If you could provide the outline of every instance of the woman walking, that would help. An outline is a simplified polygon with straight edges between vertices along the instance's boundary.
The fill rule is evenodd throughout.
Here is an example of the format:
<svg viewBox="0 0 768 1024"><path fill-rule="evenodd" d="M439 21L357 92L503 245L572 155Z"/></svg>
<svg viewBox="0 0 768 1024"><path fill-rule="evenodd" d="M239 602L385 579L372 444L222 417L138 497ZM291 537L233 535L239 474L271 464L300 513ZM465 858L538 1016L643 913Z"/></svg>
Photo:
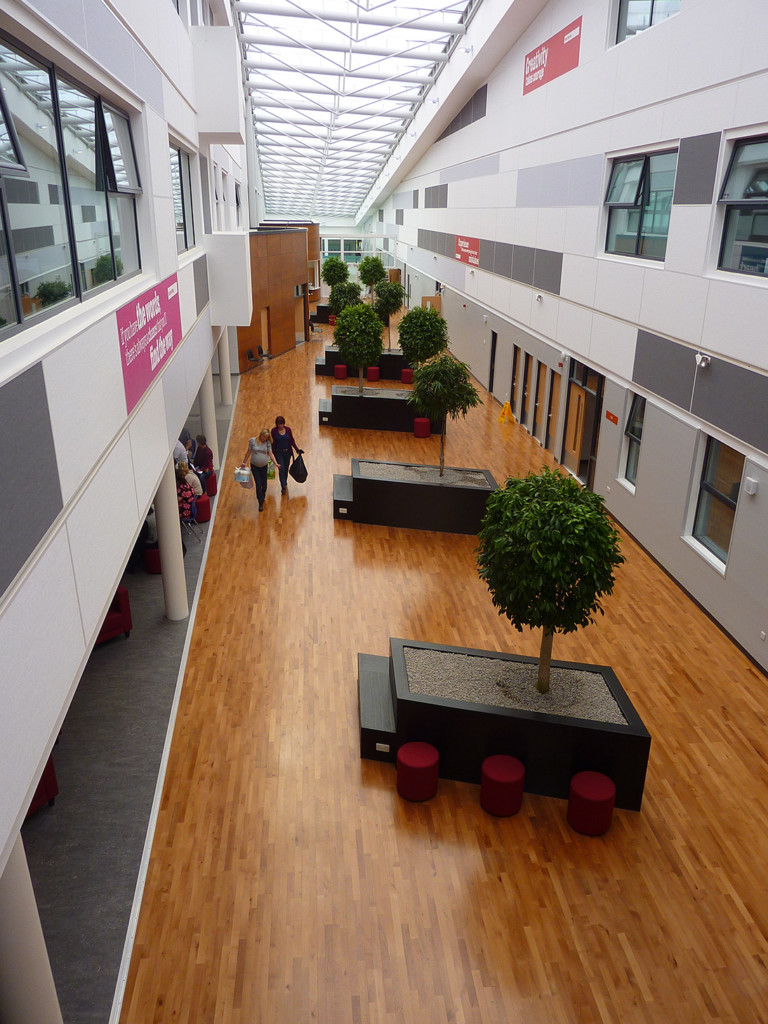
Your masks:
<svg viewBox="0 0 768 1024"><path fill-rule="evenodd" d="M268 427L260 431L258 438L249 438L249 447L242 462L244 468L250 454L250 466L256 489L259 511L263 511L267 488L268 477L267 476L269 459L274 458Z"/></svg>
<svg viewBox="0 0 768 1024"><path fill-rule="evenodd" d="M295 448L296 454L302 454L303 450L298 447L295 441L290 427L286 426L284 416L276 416L275 425L271 432L272 444L272 450L279 469L279 476L282 494L286 494L287 486L288 471L291 461L291 450Z"/></svg>

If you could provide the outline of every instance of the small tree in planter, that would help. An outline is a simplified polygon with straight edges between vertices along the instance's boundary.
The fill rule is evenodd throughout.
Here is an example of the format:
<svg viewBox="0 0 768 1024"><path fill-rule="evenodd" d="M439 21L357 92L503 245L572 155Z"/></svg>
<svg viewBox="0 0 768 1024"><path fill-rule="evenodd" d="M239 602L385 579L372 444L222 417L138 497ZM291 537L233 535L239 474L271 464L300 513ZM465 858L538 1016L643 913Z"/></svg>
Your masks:
<svg viewBox="0 0 768 1024"><path fill-rule="evenodd" d="M346 263L337 256L329 256L323 263L321 270L321 275L323 282L331 288L336 285L346 282L349 276L349 271Z"/></svg>
<svg viewBox="0 0 768 1024"><path fill-rule="evenodd" d="M399 326L399 344L406 362L415 367L419 364L425 362L446 349L448 342L448 332L446 322L434 308L427 308L418 306L410 310L402 319Z"/></svg>
<svg viewBox="0 0 768 1024"><path fill-rule="evenodd" d="M358 276L360 281L369 289L369 293L372 298L374 287L378 282L386 280L386 272L382 260L376 256L365 256L360 262L358 266Z"/></svg>
<svg viewBox="0 0 768 1024"><path fill-rule="evenodd" d="M360 302L360 296L361 290L358 283L350 281L346 281L333 285L330 291L328 303L330 313L337 316L346 306L354 305Z"/></svg>
<svg viewBox="0 0 768 1024"><path fill-rule="evenodd" d="M420 415L441 423L440 447L440 476L444 475L444 453L447 416L457 420L459 415L466 416L469 409L481 403L480 397L471 380L467 365L446 352L417 367L414 373L412 394L407 398Z"/></svg>
<svg viewBox="0 0 768 1024"><path fill-rule="evenodd" d="M399 282L390 282L384 279L375 285L376 299L373 306L375 311L387 328L388 336L388 349L391 350L391 340L390 319L403 305L405 298L405 290Z"/></svg>
<svg viewBox="0 0 768 1024"><path fill-rule="evenodd" d="M597 611L603 614L599 599L611 593L614 583L613 568L625 560L619 552L619 535L609 519L600 496L580 486L575 479L545 467L539 474L531 472L524 478L511 478L488 498L476 553L480 576L487 583L495 605L521 633L523 626L542 627L542 633L537 688L543 694L549 690L552 643L554 632L569 633L592 622Z"/></svg>
<svg viewBox="0 0 768 1024"><path fill-rule="evenodd" d="M382 337L383 325L372 307L362 303L345 307L338 316L334 332L334 340L339 350L342 360L349 365L357 365L359 369L359 394L363 395L363 376L365 367L376 365L381 357L382 351Z"/></svg>
<svg viewBox="0 0 768 1024"><path fill-rule="evenodd" d="M40 301L42 308L53 304L62 300L71 294L72 289L70 285L61 280L61 277L56 279L42 282L39 286L36 292L36 298Z"/></svg>

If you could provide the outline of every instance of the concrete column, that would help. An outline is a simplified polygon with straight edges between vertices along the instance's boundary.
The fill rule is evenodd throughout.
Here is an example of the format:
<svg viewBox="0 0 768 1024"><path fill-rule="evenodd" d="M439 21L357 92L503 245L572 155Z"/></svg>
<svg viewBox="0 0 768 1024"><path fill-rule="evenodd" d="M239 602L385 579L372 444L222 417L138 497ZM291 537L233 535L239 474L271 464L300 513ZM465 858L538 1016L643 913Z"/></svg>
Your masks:
<svg viewBox="0 0 768 1024"><path fill-rule="evenodd" d="M21 836L19 833L0 881L0 1020L5 1024L63 1024L62 1018Z"/></svg>
<svg viewBox="0 0 768 1024"><path fill-rule="evenodd" d="M185 619L189 613L183 558L181 531L178 506L174 463L171 456L161 481L155 500L155 508L166 617L173 622Z"/></svg>
<svg viewBox="0 0 768 1024"><path fill-rule="evenodd" d="M223 327L217 346L218 361L220 378L221 400L223 405L232 405L233 401L231 378L231 370L229 344L229 328Z"/></svg>
<svg viewBox="0 0 768 1024"><path fill-rule="evenodd" d="M218 449L218 442L212 372L210 363L206 370L199 392L199 397L202 431L206 437L208 446L213 453L214 468L218 470L219 466Z"/></svg>

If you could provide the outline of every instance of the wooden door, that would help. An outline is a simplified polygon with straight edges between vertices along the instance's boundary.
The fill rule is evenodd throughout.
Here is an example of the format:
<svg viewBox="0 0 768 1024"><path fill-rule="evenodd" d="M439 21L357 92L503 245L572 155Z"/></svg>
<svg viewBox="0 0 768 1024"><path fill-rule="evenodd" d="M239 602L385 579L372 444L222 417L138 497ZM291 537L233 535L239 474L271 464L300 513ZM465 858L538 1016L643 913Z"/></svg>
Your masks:
<svg viewBox="0 0 768 1024"><path fill-rule="evenodd" d="M545 364L539 362L536 384L534 404L533 425L532 435L543 442L543 432L546 389L547 368Z"/></svg>
<svg viewBox="0 0 768 1024"><path fill-rule="evenodd" d="M550 390L547 413L547 421L545 435L545 448L551 452L554 452L555 441L557 430L560 398L561 376L558 372L552 371L550 386Z"/></svg>
<svg viewBox="0 0 768 1024"><path fill-rule="evenodd" d="M579 470L583 442L586 404L586 392L584 388L571 381L569 392L568 407L565 431L563 457L564 464L573 473L578 474Z"/></svg>

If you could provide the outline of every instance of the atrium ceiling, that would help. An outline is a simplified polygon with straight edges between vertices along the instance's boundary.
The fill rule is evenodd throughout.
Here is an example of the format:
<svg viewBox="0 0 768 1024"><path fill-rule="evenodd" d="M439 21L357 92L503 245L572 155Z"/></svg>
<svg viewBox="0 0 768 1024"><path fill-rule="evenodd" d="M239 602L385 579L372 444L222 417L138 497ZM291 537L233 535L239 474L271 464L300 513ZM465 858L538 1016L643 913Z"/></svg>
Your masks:
<svg viewBox="0 0 768 1024"><path fill-rule="evenodd" d="M410 4L396 0L311 0L305 5L286 0L234 0L267 218L329 220L355 218L369 193L454 51L463 44L467 23L483 0L417 0Z"/></svg>

